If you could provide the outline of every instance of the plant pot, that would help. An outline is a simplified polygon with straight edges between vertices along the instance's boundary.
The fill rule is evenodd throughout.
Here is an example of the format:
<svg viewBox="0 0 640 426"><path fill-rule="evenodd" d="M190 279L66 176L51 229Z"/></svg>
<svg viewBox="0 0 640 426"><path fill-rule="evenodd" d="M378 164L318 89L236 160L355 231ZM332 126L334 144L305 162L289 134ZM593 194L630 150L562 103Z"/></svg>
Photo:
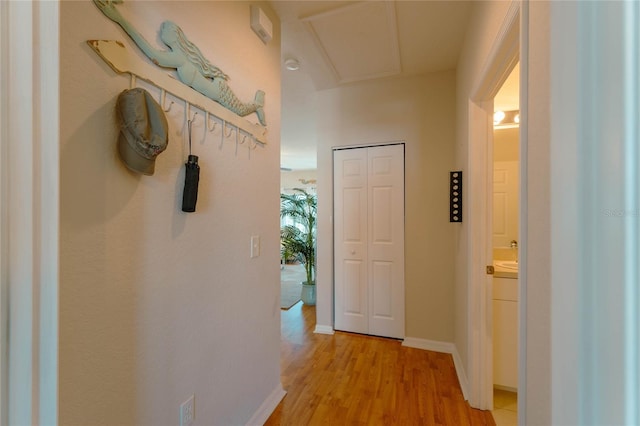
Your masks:
<svg viewBox="0 0 640 426"><path fill-rule="evenodd" d="M307 305L312 306L316 304L316 288L315 284L307 284L306 282L302 282L301 298L304 304Z"/></svg>

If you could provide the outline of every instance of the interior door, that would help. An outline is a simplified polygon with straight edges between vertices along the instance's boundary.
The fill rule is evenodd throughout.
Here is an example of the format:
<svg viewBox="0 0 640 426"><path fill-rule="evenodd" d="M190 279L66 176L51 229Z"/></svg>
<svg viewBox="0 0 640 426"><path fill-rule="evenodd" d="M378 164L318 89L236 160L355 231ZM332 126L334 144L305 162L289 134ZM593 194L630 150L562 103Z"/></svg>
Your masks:
<svg viewBox="0 0 640 426"><path fill-rule="evenodd" d="M391 145L368 149L368 223L369 227L368 240L369 304L370 308L369 323L369 334L391 337L404 338L404 194L404 145Z"/></svg>
<svg viewBox="0 0 640 426"><path fill-rule="evenodd" d="M404 144L338 150L334 151L334 240L335 294L335 329L398 338L404 338Z"/></svg>
<svg viewBox="0 0 640 426"><path fill-rule="evenodd" d="M493 163L493 247L510 247L510 240L518 240L518 216L509 212L519 212L518 180L519 166L519 161L500 161Z"/></svg>
<svg viewBox="0 0 640 426"><path fill-rule="evenodd" d="M335 329L368 334L368 298L367 271L368 253L367 240L368 196L367 192L368 184L368 149L347 149L334 152L334 225Z"/></svg>

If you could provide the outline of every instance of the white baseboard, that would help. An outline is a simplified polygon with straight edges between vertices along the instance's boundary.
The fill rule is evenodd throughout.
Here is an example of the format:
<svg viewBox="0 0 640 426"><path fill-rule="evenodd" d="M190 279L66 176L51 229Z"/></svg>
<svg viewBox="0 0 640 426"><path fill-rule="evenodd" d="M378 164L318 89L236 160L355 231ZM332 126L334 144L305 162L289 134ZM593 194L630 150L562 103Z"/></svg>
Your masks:
<svg viewBox="0 0 640 426"><path fill-rule="evenodd" d="M453 343L447 342L430 340L418 338L406 337L401 345L404 346L409 347L437 352L452 354L454 349Z"/></svg>
<svg viewBox="0 0 640 426"><path fill-rule="evenodd" d="M278 384L274 390L271 393L265 400L247 423L246 426L263 426L280 402L286 394L281 384Z"/></svg>
<svg viewBox="0 0 640 426"><path fill-rule="evenodd" d="M314 333L319 334L326 334L331 335L335 334L335 332L332 326L320 325L316 325L314 332Z"/></svg>
<svg viewBox="0 0 640 426"><path fill-rule="evenodd" d="M469 384L465 369L457 349L453 343L449 342L435 341L426 339L406 337L401 345L403 346L432 351L451 354L453 359L454 365L461 389L465 400L469 400Z"/></svg>
<svg viewBox="0 0 640 426"><path fill-rule="evenodd" d="M469 399L469 384L467 375L462 361L456 347L454 345L452 354L453 358L454 364L463 395L464 399L468 401Z"/></svg>

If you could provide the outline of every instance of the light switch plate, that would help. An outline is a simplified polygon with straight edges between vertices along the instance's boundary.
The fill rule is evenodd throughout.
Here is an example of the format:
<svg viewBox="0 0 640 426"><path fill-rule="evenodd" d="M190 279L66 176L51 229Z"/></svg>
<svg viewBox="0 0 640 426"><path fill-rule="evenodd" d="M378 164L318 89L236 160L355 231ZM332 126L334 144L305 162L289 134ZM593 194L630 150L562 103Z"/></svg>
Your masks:
<svg viewBox="0 0 640 426"><path fill-rule="evenodd" d="M250 257L253 258L260 256L260 237L258 236L251 236L251 242Z"/></svg>
<svg viewBox="0 0 640 426"><path fill-rule="evenodd" d="M195 410L194 395L191 395L188 400L181 404L180 409L180 426L192 426L195 418Z"/></svg>

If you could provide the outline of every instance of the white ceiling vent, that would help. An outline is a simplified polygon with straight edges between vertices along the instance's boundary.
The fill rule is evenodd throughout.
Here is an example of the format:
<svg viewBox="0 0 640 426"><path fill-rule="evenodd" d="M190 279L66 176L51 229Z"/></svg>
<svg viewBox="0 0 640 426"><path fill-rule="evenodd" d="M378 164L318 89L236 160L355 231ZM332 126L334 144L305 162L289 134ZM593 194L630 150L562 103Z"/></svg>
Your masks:
<svg viewBox="0 0 640 426"><path fill-rule="evenodd" d="M368 1L350 5L322 13L302 18L328 65L334 72L338 83L346 83L400 74L401 69L396 20L395 2Z"/></svg>

